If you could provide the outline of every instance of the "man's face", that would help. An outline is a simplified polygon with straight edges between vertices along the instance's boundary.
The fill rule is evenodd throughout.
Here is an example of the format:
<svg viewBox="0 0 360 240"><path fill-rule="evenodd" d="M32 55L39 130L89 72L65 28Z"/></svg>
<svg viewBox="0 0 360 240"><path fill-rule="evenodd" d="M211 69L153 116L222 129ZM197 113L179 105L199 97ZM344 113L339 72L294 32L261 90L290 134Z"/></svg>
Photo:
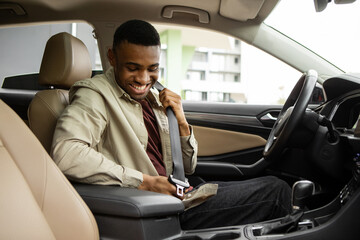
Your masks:
<svg viewBox="0 0 360 240"><path fill-rule="evenodd" d="M113 66L115 74L115 78L120 87L134 99L137 100L141 100L145 98L153 84L157 81L159 73L160 46L144 46L126 42L122 42L116 47L115 52L113 50L109 50L108 55L110 63Z"/></svg>

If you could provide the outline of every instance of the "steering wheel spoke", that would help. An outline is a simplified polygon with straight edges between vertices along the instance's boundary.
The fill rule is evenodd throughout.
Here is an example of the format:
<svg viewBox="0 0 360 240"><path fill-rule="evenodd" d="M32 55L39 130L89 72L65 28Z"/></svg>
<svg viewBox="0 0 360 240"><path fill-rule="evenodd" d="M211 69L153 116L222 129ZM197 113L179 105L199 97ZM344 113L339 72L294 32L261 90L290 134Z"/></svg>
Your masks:
<svg viewBox="0 0 360 240"><path fill-rule="evenodd" d="M301 121L312 95L317 79L317 72L313 70L309 70L308 72L304 73L298 81L285 103L271 131L264 149L263 155L265 159L272 161L278 158L287 145L289 138Z"/></svg>

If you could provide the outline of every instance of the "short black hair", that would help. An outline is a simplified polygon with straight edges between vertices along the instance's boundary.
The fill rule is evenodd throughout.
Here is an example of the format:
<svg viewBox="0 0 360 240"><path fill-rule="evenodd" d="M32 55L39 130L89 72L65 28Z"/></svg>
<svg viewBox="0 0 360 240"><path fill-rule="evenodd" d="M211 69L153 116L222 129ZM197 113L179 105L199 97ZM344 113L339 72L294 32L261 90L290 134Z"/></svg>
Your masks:
<svg viewBox="0 0 360 240"><path fill-rule="evenodd" d="M156 29L149 23L145 21L134 19L135 20L130 20L120 25L117 29L114 35L113 44L113 50L122 42L126 41L130 43L135 44L146 46L160 46L160 38L158 33Z"/></svg>

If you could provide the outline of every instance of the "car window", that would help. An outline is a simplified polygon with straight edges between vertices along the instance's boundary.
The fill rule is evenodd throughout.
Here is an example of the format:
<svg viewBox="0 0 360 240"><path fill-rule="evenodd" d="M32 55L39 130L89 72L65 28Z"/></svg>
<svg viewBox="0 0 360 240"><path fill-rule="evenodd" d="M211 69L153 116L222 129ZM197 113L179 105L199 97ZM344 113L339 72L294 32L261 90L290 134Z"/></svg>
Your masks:
<svg viewBox="0 0 360 240"><path fill-rule="evenodd" d="M2 86L3 80L4 78L13 76L37 73L39 72L41 61L47 40L52 36L60 32L67 32L77 37L83 41L88 48L94 70L102 69L101 62L96 40L92 35L93 28L88 23L57 23L55 24L45 24L33 26L9 27L0 29L0 55L2 56L0 60L0 86Z"/></svg>
<svg viewBox="0 0 360 240"><path fill-rule="evenodd" d="M301 73L283 62L258 49L251 46L235 38L223 34L186 27L181 27L170 25L155 25L160 34L162 43L161 66L161 81L167 86L173 90L181 94L184 100L213 102L226 102L256 104L283 104L296 82L300 78Z"/></svg>

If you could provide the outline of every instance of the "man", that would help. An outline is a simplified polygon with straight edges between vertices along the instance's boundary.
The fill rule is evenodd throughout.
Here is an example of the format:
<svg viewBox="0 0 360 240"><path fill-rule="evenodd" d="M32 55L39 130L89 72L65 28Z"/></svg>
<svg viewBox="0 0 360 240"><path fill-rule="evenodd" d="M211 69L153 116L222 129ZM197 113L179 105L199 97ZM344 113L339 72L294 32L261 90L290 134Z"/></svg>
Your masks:
<svg viewBox="0 0 360 240"><path fill-rule="evenodd" d="M172 173L172 164L168 123L165 110L168 106L173 109L179 125L185 173L190 175L194 172L197 160L197 144L191 127L187 122L182 108L181 97L166 88L159 93L151 88L158 78L159 73L160 41L159 35L153 26L146 22L138 20L131 20L121 25L115 32L113 46L108 52L108 58L112 67L103 74L76 83L69 92L70 103L58 121L53 140L52 155L59 167L69 179L92 184L117 185L167 194L177 197L175 186L169 182L167 176ZM241 224L260 221L285 215L290 209L290 191L288 185L274 177L266 177L247 181L219 183L218 193L203 204L190 208L180 215L180 219L183 229L189 229Z"/></svg>

